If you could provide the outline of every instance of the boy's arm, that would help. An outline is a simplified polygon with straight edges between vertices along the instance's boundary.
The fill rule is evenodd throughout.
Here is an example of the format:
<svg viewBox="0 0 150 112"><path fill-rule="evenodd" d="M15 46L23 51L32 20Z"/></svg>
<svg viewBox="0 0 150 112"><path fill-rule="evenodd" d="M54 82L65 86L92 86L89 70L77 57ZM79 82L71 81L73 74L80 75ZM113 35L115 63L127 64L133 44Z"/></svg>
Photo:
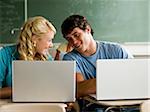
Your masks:
<svg viewBox="0 0 150 112"><path fill-rule="evenodd" d="M96 92L96 78L91 79L87 80L84 80L84 79L81 73L76 73L77 87L77 98L82 97L80 96L85 96L91 94L95 94Z"/></svg>

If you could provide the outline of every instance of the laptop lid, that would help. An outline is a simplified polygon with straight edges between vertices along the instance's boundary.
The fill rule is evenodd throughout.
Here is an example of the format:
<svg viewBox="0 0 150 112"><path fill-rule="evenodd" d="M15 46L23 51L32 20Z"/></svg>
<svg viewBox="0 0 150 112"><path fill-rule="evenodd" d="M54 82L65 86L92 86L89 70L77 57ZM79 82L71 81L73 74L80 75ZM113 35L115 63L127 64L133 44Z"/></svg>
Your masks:
<svg viewBox="0 0 150 112"><path fill-rule="evenodd" d="M76 85L75 76L75 61L13 61L12 66L12 88L13 94L12 98L14 102L74 102L75 100L75 83Z"/></svg>
<svg viewBox="0 0 150 112"><path fill-rule="evenodd" d="M99 100L110 100L129 99L141 99L150 98L150 95L148 91L149 91L150 87L148 87L148 83L150 82L150 71L149 73L150 67L150 59L105 59L103 60L97 60L97 67L96 86L96 99Z"/></svg>

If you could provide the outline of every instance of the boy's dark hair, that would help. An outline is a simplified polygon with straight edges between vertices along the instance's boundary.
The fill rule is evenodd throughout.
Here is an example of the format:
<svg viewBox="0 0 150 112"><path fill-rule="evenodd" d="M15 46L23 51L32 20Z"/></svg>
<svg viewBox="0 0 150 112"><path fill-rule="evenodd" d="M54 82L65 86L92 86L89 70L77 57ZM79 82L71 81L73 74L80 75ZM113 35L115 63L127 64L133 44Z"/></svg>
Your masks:
<svg viewBox="0 0 150 112"><path fill-rule="evenodd" d="M77 27L85 31L85 28L86 30L87 26L90 26L91 30L91 32L92 36L94 32L93 31L93 30L88 22L85 17L84 17L80 15L72 15L70 16L64 20L64 21L61 26L61 31L63 35L64 39L65 37L65 36L71 32L72 30L73 32L73 29Z"/></svg>

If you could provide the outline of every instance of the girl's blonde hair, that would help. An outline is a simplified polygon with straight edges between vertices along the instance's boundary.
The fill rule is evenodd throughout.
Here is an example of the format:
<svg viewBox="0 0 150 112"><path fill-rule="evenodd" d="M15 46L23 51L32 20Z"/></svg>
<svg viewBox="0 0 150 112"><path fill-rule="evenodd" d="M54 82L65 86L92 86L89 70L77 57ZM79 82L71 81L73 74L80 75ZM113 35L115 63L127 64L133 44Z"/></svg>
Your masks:
<svg viewBox="0 0 150 112"><path fill-rule="evenodd" d="M38 38L42 37L40 36L46 33L50 30L51 30L55 33L56 33L56 29L55 28L48 20L43 17L39 16L34 17L30 18L24 23L24 25L22 27L19 37L19 42L18 51L20 55L20 59L23 60L47 60L46 56L44 55L42 55L38 53L37 54L35 50L35 46L34 44L36 43L33 43L32 38L33 35L36 35L37 39Z"/></svg>

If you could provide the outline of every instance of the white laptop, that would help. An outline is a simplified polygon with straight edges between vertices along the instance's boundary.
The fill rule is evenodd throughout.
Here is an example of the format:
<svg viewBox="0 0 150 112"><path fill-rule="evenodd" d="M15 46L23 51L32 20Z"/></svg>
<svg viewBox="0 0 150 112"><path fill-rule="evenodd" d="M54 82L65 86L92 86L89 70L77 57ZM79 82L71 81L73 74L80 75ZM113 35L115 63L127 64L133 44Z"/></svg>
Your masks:
<svg viewBox="0 0 150 112"><path fill-rule="evenodd" d="M12 66L12 81L13 97L12 95L13 102L74 102L75 100L75 92L76 88L75 87L76 82L75 79L75 61L13 61Z"/></svg>
<svg viewBox="0 0 150 112"><path fill-rule="evenodd" d="M145 99L150 98L150 74L150 59L106 59L102 60L97 60L97 65L96 83L96 95L97 96L93 95L92 96L96 97L97 100L113 100L132 99Z"/></svg>

